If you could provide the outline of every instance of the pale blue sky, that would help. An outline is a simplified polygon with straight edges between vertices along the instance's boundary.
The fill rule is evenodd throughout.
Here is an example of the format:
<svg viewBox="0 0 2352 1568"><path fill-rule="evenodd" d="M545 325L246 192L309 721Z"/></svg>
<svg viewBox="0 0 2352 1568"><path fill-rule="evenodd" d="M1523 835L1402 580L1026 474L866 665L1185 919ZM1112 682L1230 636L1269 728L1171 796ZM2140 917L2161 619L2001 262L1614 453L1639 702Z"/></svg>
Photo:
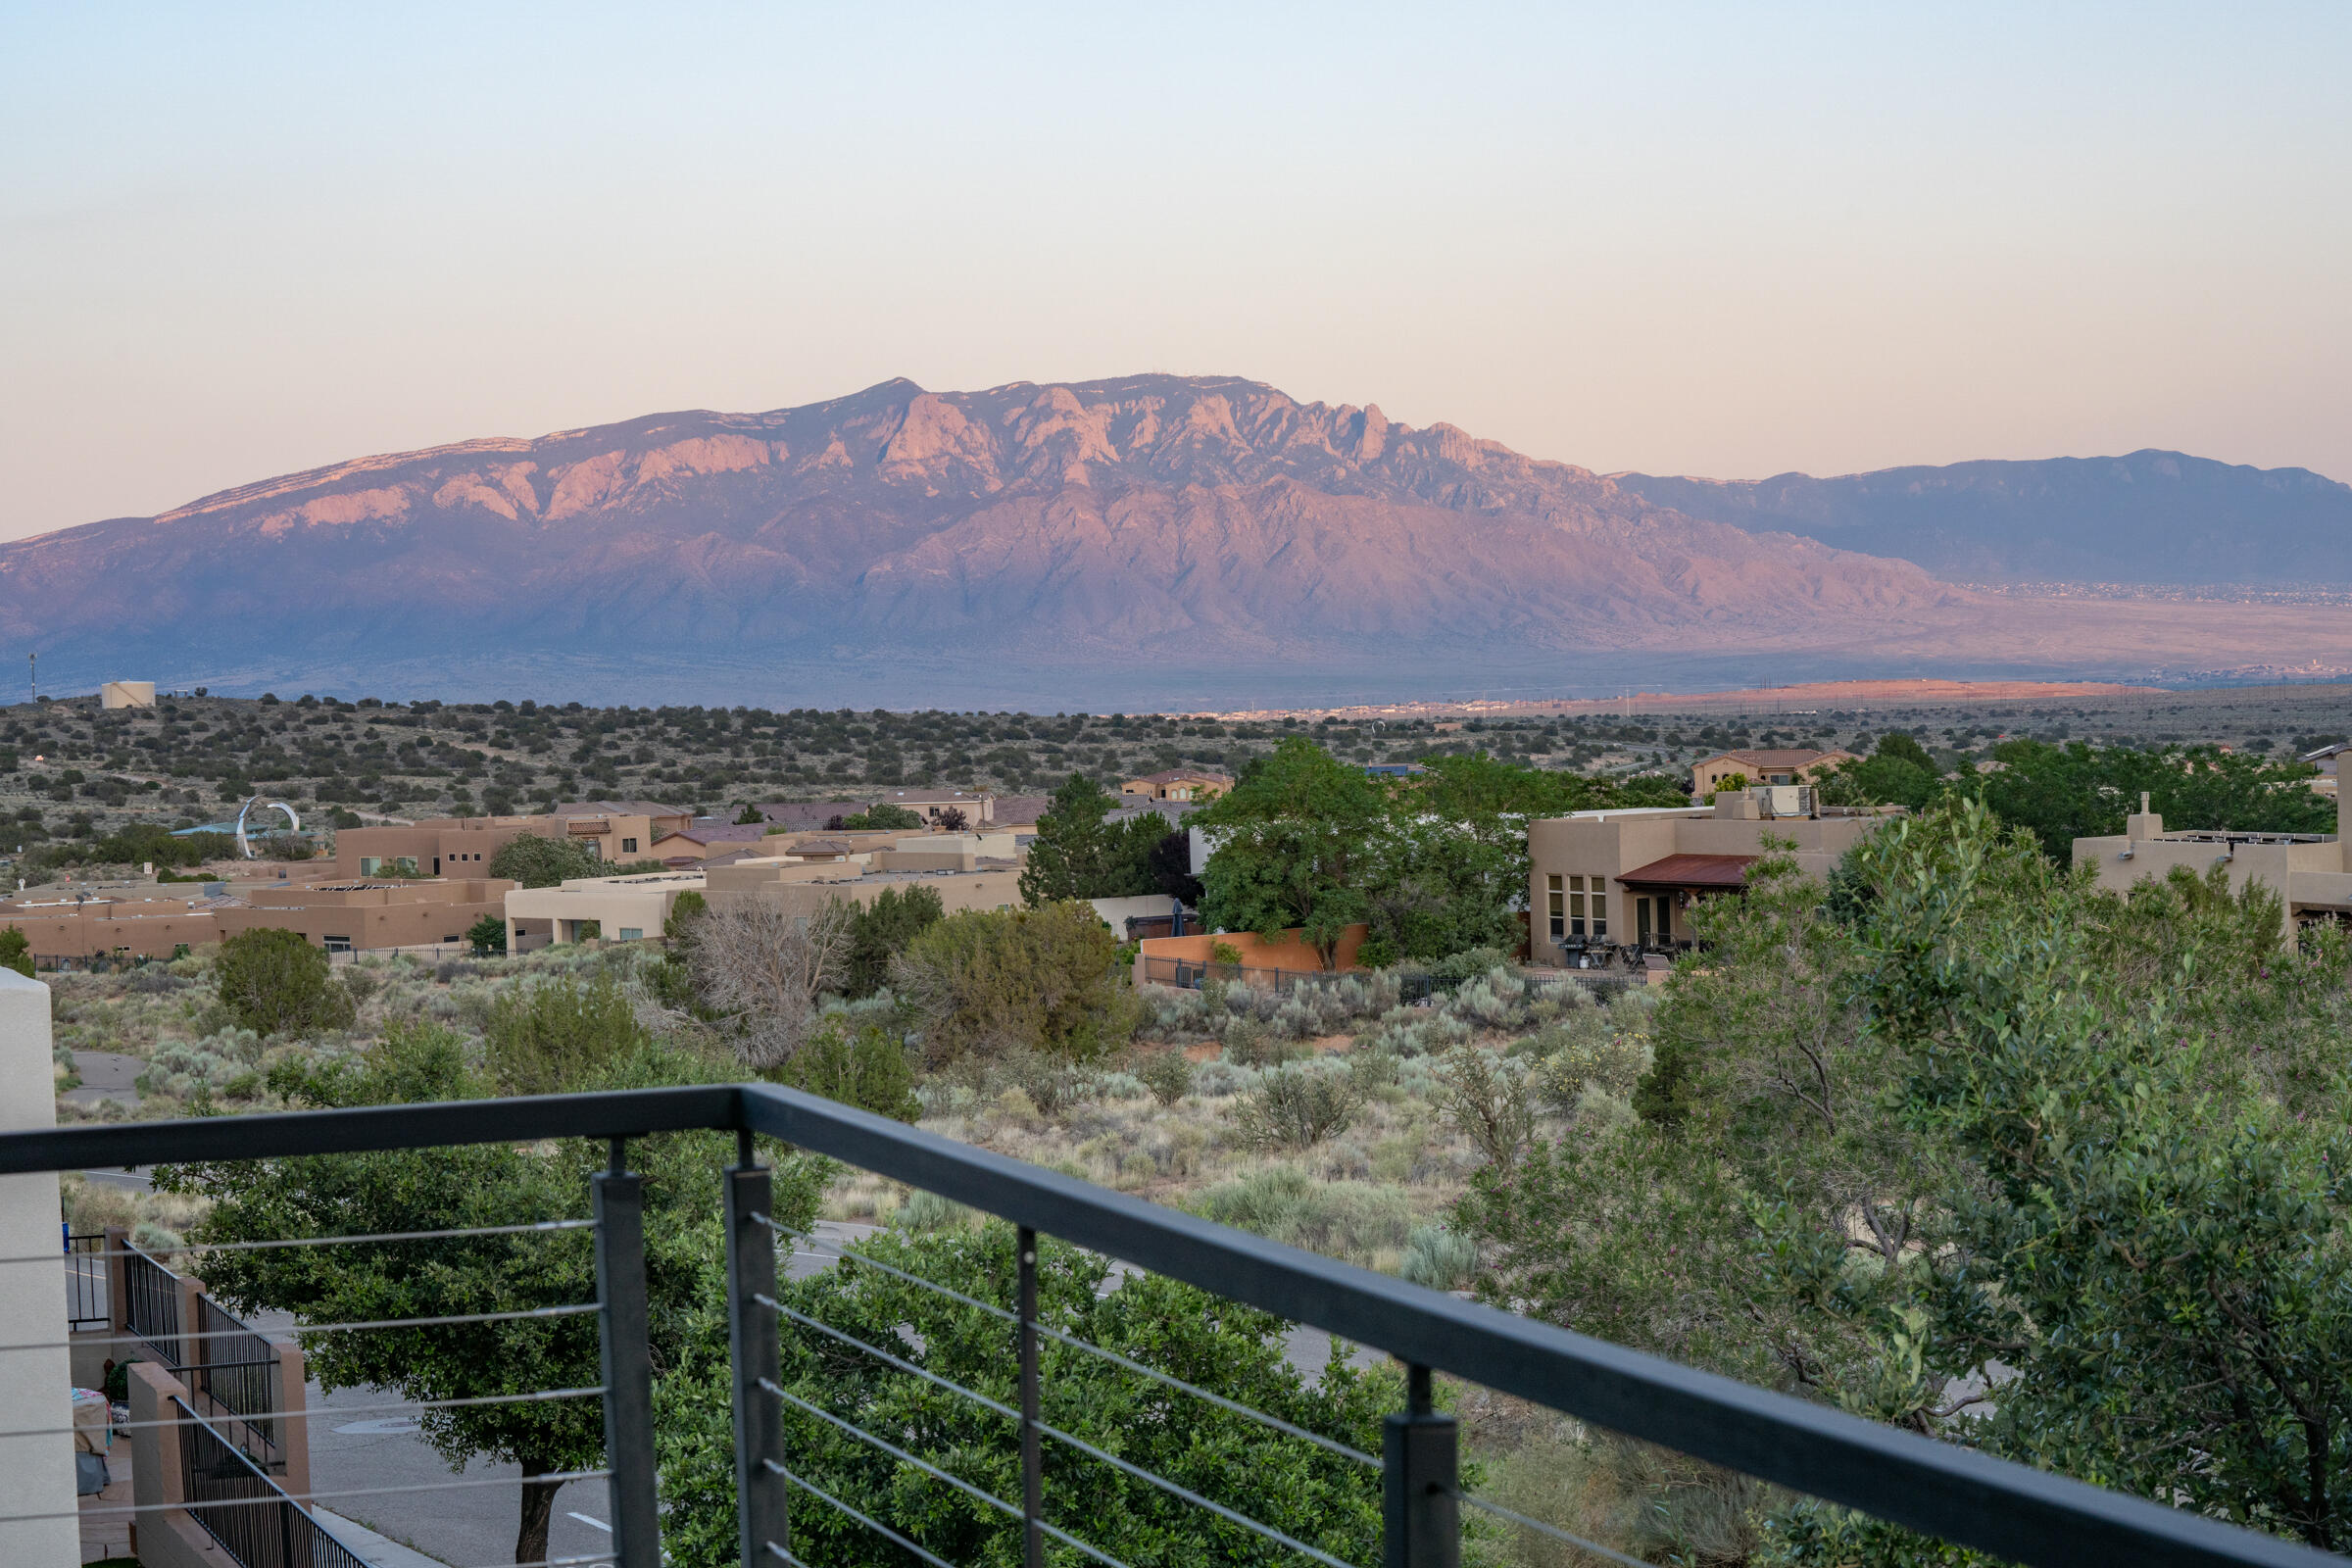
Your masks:
<svg viewBox="0 0 2352 1568"><path fill-rule="evenodd" d="M1736 476L2163 447L2352 478L2352 6L997 7L56 7L7 3L0 27L0 537L171 506L209 490L344 457L489 434L526 435L671 408L761 409L815 400L903 374L939 389L1163 370L1244 375L1593 466Z"/></svg>

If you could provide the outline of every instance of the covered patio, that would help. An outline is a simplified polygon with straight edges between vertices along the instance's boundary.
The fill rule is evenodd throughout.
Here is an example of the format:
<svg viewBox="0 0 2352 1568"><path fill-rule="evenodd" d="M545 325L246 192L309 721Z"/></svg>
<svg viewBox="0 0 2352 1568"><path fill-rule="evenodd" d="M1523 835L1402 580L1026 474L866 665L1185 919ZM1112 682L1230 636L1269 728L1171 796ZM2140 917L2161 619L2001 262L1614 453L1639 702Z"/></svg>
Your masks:
<svg viewBox="0 0 2352 1568"><path fill-rule="evenodd" d="M1688 948L1692 940L1687 913L1696 900L1743 891L1750 868L1761 857L1751 855L1674 854L1622 873L1615 879L1631 898L1633 945L1642 951L1672 951Z"/></svg>

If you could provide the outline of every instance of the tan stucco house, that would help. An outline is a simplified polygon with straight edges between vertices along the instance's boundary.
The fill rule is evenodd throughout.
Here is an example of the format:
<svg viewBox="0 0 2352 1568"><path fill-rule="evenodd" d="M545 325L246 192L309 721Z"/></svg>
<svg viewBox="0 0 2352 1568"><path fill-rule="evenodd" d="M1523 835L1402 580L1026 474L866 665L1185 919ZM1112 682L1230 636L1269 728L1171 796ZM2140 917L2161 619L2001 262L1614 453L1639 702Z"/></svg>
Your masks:
<svg viewBox="0 0 2352 1568"><path fill-rule="evenodd" d="M1781 785L1803 784L1856 759L1844 750L1769 749L1728 751L1692 763L1692 800L1702 802L1735 777L1749 785Z"/></svg>
<svg viewBox="0 0 2352 1568"><path fill-rule="evenodd" d="M2228 831L2223 829L2168 831L2160 813L2150 811L2143 793L2140 811L2128 815L2123 835L2077 838L2073 844L2073 864L2094 866L2100 886L2123 893L2142 879L2163 877L2182 866L2201 877L2217 866L2224 868L2233 892L2258 880L2281 898L2285 932L2290 936L2299 926L2327 921L2352 921L2352 800L2337 796L2337 833L2333 836Z"/></svg>
<svg viewBox="0 0 2352 1568"><path fill-rule="evenodd" d="M1533 963L1565 966L1592 949L1609 945L1663 949L1690 941L1689 909L1697 900L1740 891L1768 837L1793 842L1800 869L1824 879L1847 850L1885 821L1895 808L1819 807L1809 787L1757 787L1690 807L1593 810L1530 822L1530 956Z"/></svg>

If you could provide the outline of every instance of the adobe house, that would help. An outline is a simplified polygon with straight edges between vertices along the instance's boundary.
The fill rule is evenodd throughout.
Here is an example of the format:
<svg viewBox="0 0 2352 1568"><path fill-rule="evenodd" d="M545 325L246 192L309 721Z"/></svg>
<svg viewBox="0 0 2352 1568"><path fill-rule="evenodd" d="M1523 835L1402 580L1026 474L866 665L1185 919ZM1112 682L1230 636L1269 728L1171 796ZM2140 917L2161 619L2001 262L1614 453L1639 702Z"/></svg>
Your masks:
<svg viewBox="0 0 2352 1568"><path fill-rule="evenodd" d="M1621 946L1666 949L1690 941L1690 909L1697 901L1743 890L1751 866L1764 856L1766 836L1795 843L1794 859L1806 874L1824 879L1845 852L1900 808L1820 807L1809 787L1758 786L1687 807L1591 810L1529 822L1531 963L1566 967L1589 948Z"/></svg>
<svg viewBox="0 0 2352 1568"><path fill-rule="evenodd" d="M1122 796L1140 796L1154 800L1200 802L1212 800L1233 789L1234 778L1215 771L1197 769L1174 769L1123 781L1118 789Z"/></svg>
<svg viewBox="0 0 2352 1568"><path fill-rule="evenodd" d="M2352 922L2352 800L2339 793L2336 798L2337 831L2334 835L2260 833L2213 829L2168 831L2161 814L2148 809L2148 796L2142 793L2139 811L2128 815L2124 834L2074 839L2071 859L2075 866L2093 866L2101 887L2123 894L2140 880L2163 877L2181 866L2202 877L2216 866L2225 868L2232 892L2241 892L2249 882L2261 882L2281 899L2284 935L2291 941L2299 927L2324 922Z"/></svg>

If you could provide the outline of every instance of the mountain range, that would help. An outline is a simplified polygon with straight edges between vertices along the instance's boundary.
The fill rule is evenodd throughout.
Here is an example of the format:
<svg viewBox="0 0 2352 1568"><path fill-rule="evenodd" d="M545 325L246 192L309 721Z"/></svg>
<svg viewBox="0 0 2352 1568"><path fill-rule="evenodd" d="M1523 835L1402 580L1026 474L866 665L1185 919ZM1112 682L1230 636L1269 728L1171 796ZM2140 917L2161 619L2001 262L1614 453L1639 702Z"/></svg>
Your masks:
<svg viewBox="0 0 2352 1568"><path fill-rule="evenodd" d="M2261 469L2149 448L2113 458L1968 462L1944 466L1909 466L1826 479L1791 472L1752 483L1623 473L1610 476L1622 489L1693 517L1801 535L1838 548L1909 561L1944 578L1983 582L2058 581L2175 585L2296 585L2352 583L2352 487L2302 468Z"/></svg>
<svg viewBox="0 0 2352 1568"><path fill-rule="evenodd" d="M1414 429L1369 407L1300 403L1266 385L1234 378L1152 376L936 394L900 379L829 402L760 414L676 413L525 439L487 439L348 462L222 491L155 516L116 518L0 546L0 630L63 681L152 675L169 685L698 701L822 702L850 690L895 706L1042 701L1174 703L1185 695L1276 696L1284 683L1398 692L1474 684L1544 688L1752 676L1760 659L1784 677L1950 667L2015 670L2051 664L2047 631L1980 636L2013 611L1938 577L2050 575L2053 563L2122 560L2135 528L2126 498L2163 492L2143 534L2186 562L2224 530L2266 562L2313 540L2343 556L2345 488L2294 469L2263 474L2160 453L2061 465L1989 465L1752 484L1617 475L1527 457L1444 423ZM2228 498L2224 521L2198 525L2190 492Z"/></svg>

